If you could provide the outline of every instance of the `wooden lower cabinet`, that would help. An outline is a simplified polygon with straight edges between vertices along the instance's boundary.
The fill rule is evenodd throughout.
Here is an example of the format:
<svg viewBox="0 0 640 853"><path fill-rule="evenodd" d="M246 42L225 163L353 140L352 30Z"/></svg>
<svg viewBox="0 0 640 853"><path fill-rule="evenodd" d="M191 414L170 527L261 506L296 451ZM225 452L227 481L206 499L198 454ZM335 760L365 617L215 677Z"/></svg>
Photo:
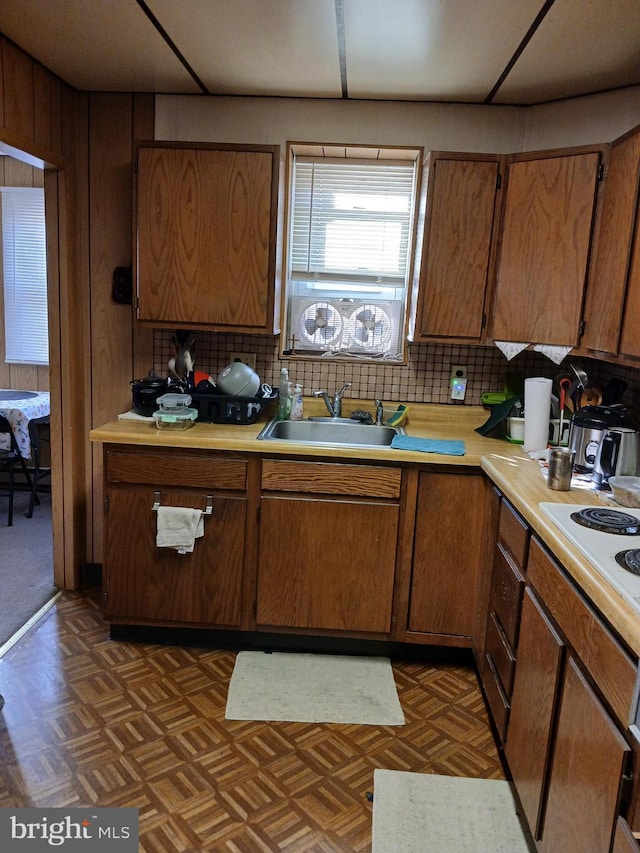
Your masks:
<svg viewBox="0 0 640 853"><path fill-rule="evenodd" d="M442 473L427 471L420 474L419 478L408 625L408 631L413 632L471 637L475 626L478 585L484 530L484 509L485 485L481 476L471 473Z"/></svg>
<svg viewBox="0 0 640 853"><path fill-rule="evenodd" d="M256 622L261 627L270 626L389 634L391 623L399 511L398 504L377 502L299 497L265 496L261 503Z"/></svg>
<svg viewBox="0 0 640 853"><path fill-rule="evenodd" d="M213 515L204 517L204 536L197 540L192 554L179 555L174 549L156 548L156 514L151 511L154 500L154 489L139 487L109 490L106 538L107 566L105 614L107 619L118 621L125 618L166 622L194 623L219 627L237 627L241 622L241 591L246 511L246 498L213 496ZM163 491L163 500L167 505L206 508L207 494L185 490Z"/></svg>
<svg viewBox="0 0 640 853"><path fill-rule="evenodd" d="M246 460L242 458L171 449L111 448L105 449L106 503L105 524L104 597L105 618L112 622L234 628L240 626L242 609L242 586L247 523ZM153 509L157 500L163 505L204 509L211 503L211 514L204 517L204 535L196 540L193 552L181 555L171 548L160 548L156 546L157 514Z"/></svg>
<svg viewBox="0 0 640 853"><path fill-rule="evenodd" d="M534 538L531 545L527 570L529 584L523 600L515 675L508 726L506 730L505 755L527 821L539 853L609 853L624 798L623 791L633 753L623 734L631 704L629 695L626 715L615 710L619 703L613 691L599 694L594 684L603 684L599 659L604 648L610 669L625 671L615 657L625 655L621 648L614 651L604 640L603 627L596 612L573 589L561 569Z"/></svg>
<svg viewBox="0 0 640 853"><path fill-rule="evenodd" d="M395 467L344 462L291 459L264 459L262 463L256 610L257 628L287 628L389 635L391 629L402 480L402 469Z"/></svg>
<svg viewBox="0 0 640 853"><path fill-rule="evenodd" d="M539 838L539 823L542 799L551 750L552 729L557 702L565 644L543 611L531 590L527 590L523 601L517 671L514 686L505 752L526 818L534 838Z"/></svg>
<svg viewBox="0 0 640 853"><path fill-rule="evenodd" d="M499 738L504 743L511 707L511 695L517 660L517 651L523 593L525 585L524 576L530 533L529 529L504 498L500 504L497 538L493 554L484 650L480 671L485 693Z"/></svg>
<svg viewBox="0 0 640 853"><path fill-rule="evenodd" d="M585 853L607 853L610 849L618 813L620 789L630 749L573 658L569 658L565 674L552 764L540 845L540 853Z"/></svg>

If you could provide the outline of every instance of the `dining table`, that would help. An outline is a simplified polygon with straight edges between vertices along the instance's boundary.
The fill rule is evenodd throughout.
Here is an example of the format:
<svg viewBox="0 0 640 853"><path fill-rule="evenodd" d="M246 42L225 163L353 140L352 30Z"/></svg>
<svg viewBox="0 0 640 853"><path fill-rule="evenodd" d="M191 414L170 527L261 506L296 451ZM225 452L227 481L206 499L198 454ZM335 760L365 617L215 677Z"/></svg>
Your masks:
<svg viewBox="0 0 640 853"><path fill-rule="evenodd" d="M11 427L21 454L25 460L29 460L31 456L31 444L28 427L31 420L50 415L50 391L30 391L14 389L0 389L0 412L8 421ZM10 435L0 434L0 449L10 449Z"/></svg>

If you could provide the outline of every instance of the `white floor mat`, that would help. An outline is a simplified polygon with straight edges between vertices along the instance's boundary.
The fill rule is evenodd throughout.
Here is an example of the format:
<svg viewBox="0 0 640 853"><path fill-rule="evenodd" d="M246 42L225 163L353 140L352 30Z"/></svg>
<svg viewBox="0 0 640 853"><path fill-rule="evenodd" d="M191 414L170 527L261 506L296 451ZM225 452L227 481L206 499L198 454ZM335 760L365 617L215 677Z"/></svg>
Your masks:
<svg viewBox="0 0 640 853"><path fill-rule="evenodd" d="M294 653L240 652L237 657L229 688L226 712L226 719L241 720L322 722L381 725L404 725L405 721L397 692L390 661L386 658Z"/></svg>
<svg viewBox="0 0 640 853"><path fill-rule="evenodd" d="M385 770L374 770L373 842L372 853L531 853L515 811L515 804L509 783L505 781L473 779Z"/></svg>

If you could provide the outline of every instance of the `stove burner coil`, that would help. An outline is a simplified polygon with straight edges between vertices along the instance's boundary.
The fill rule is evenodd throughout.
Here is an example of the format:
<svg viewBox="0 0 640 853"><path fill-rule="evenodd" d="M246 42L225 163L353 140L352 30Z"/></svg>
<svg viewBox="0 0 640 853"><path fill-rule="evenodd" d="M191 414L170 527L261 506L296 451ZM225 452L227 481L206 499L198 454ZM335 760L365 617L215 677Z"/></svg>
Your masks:
<svg viewBox="0 0 640 853"><path fill-rule="evenodd" d="M628 571L636 575L640 575L640 549L632 549L619 552L615 555L615 559L619 566Z"/></svg>
<svg viewBox="0 0 640 853"><path fill-rule="evenodd" d="M640 535L640 519L635 515L606 507L589 507L570 514L571 519L582 526L607 533L627 535Z"/></svg>

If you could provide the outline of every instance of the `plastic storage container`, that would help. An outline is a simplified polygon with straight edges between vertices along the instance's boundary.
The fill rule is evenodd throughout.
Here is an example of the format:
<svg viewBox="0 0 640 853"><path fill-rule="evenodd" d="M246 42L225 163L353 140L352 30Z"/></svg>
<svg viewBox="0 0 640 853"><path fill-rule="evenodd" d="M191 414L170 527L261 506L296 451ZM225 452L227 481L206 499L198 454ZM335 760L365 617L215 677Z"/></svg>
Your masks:
<svg viewBox="0 0 640 853"><path fill-rule="evenodd" d="M640 508L640 477L636 476L613 476L608 478L608 483L611 488L613 495L615 501L622 506L632 508Z"/></svg>
<svg viewBox="0 0 640 853"><path fill-rule="evenodd" d="M172 430L184 430L193 426L199 414L195 408L189 408L192 401L191 395L181 394L166 394L156 399L159 407L153 414L154 420L158 429Z"/></svg>

